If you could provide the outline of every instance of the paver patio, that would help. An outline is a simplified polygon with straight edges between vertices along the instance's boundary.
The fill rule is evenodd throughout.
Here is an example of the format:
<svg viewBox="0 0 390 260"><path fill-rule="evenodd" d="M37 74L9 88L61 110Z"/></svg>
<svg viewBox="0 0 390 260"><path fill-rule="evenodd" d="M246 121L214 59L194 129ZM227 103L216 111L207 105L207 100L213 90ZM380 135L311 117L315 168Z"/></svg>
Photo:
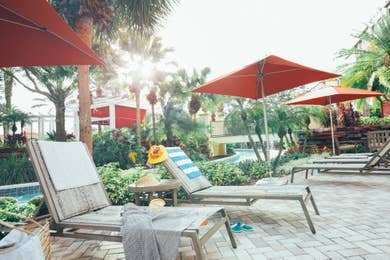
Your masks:
<svg viewBox="0 0 390 260"><path fill-rule="evenodd" d="M311 214L318 234L313 235L308 227L299 204L295 202L281 201L259 201L251 207L227 207L232 222L239 221L252 225L256 230L236 234L238 249L232 249L228 241L227 235L224 230L218 233L210 239L206 245L208 259L344 259L390 259L390 176L369 176L330 174L316 174L308 180L304 180L303 174L296 174L296 184L306 183L310 185L320 211L320 216ZM75 239L52 238L52 259L124 259L123 248L120 243L108 242L90 241ZM190 241L182 241L181 259L193 259Z"/></svg>

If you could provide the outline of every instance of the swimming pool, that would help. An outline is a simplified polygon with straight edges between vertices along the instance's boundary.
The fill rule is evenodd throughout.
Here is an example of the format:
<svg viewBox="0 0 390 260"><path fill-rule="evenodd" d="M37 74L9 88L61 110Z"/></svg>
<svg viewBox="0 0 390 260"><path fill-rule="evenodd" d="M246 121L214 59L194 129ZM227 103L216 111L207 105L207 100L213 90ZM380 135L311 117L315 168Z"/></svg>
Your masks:
<svg viewBox="0 0 390 260"><path fill-rule="evenodd" d="M225 158L222 160L230 164L237 164L242 161L247 160L257 160L257 158L255 152L254 153L253 149L235 149L235 153L237 154L228 158ZM271 158L275 158L277 156L278 152L278 150L270 150L270 156ZM261 152L259 149L260 156L263 158L262 150Z"/></svg>
<svg viewBox="0 0 390 260"><path fill-rule="evenodd" d="M42 193L38 192L30 194L26 194L18 196L13 197L16 198L19 202L20 203L25 203L32 199L33 198L38 196L42 196Z"/></svg>
<svg viewBox="0 0 390 260"><path fill-rule="evenodd" d="M0 186L0 197L12 197L18 199L19 203L24 203L37 196L41 196L40 188L39 183L35 182L33 183L29 183L10 185Z"/></svg>

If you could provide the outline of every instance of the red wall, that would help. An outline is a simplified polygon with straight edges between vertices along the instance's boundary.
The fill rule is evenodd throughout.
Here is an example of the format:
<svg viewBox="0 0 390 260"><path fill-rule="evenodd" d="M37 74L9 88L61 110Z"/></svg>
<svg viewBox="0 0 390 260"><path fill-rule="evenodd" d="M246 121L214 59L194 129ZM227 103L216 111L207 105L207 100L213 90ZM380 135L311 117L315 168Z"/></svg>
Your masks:
<svg viewBox="0 0 390 260"><path fill-rule="evenodd" d="M136 124L136 108L129 107L117 105L115 105L116 121L116 128L128 127L131 128ZM141 109L141 121L142 123L146 114L146 110L145 109Z"/></svg>

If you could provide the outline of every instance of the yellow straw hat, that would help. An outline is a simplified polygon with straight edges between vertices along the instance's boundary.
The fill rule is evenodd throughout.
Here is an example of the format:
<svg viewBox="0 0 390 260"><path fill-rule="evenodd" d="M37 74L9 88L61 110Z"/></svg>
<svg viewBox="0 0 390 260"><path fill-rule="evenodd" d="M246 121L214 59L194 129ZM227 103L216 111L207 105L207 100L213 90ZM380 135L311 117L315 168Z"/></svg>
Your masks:
<svg viewBox="0 0 390 260"><path fill-rule="evenodd" d="M151 164L155 164L160 163L167 159L168 154L167 153L166 148L162 145L156 146L158 145L154 145L149 149L148 154L148 163Z"/></svg>
<svg viewBox="0 0 390 260"><path fill-rule="evenodd" d="M135 182L135 186L137 187L141 187L154 186L159 185L159 181L157 180L153 174L147 174L147 175L141 178Z"/></svg>

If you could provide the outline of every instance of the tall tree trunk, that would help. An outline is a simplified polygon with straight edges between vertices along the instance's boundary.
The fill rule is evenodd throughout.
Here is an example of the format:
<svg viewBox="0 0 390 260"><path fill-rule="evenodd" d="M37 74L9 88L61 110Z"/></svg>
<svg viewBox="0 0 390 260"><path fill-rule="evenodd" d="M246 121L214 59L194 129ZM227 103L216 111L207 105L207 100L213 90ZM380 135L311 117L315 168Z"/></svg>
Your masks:
<svg viewBox="0 0 390 260"><path fill-rule="evenodd" d="M262 161L262 160L258 151L257 146L256 146L251 134L249 125L247 120L246 117L242 116L241 116L244 123L245 128L248 136L248 139L253 149L258 160L258 161Z"/></svg>
<svg viewBox="0 0 390 260"><path fill-rule="evenodd" d="M66 101L62 100L55 103L56 115L56 141L66 142L65 120L65 102Z"/></svg>
<svg viewBox="0 0 390 260"><path fill-rule="evenodd" d="M288 134L290 138L290 142L293 147L295 144L294 139L293 141L292 130L291 128L288 128ZM287 136L286 137L287 139Z"/></svg>
<svg viewBox="0 0 390 260"><path fill-rule="evenodd" d="M5 102L5 106L8 110L9 109L12 107L12 94L13 80L14 80L12 76L5 73L4 74L4 90ZM3 124L4 137L6 137L9 133L9 123L5 122ZM12 73L12 69L11 68L7 68L5 69L11 73Z"/></svg>
<svg viewBox="0 0 390 260"><path fill-rule="evenodd" d="M281 136L281 138L279 135L280 140L279 149L278 153L274 161L274 163L272 167L273 167L273 171L274 173L276 169L280 158L281 154L283 150L283 138L285 137Z"/></svg>
<svg viewBox="0 0 390 260"><path fill-rule="evenodd" d="M138 146L139 144L141 147L141 123L140 106L140 89L138 84L136 87L135 93L136 103L136 130Z"/></svg>
<svg viewBox="0 0 390 260"><path fill-rule="evenodd" d="M86 144L91 154L93 150L92 143L91 111L91 98L89 86L89 65L78 65L78 79L79 101L79 118L80 140ZM91 16L84 15L77 20L75 24L75 32L87 46L91 47L91 42L93 34L93 20Z"/></svg>
<svg viewBox="0 0 390 260"><path fill-rule="evenodd" d="M152 116L153 132L153 136L155 145L159 144L157 142L156 130L155 121L155 110L154 106L156 105L152 104L151 103L152 112Z"/></svg>
<svg viewBox="0 0 390 260"><path fill-rule="evenodd" d="M265 159L267 157L266 153L266 149L267 149L262 138L262 134L260 129L260 125L256 124L255 131L259 139L259 142Z"/></svg>

